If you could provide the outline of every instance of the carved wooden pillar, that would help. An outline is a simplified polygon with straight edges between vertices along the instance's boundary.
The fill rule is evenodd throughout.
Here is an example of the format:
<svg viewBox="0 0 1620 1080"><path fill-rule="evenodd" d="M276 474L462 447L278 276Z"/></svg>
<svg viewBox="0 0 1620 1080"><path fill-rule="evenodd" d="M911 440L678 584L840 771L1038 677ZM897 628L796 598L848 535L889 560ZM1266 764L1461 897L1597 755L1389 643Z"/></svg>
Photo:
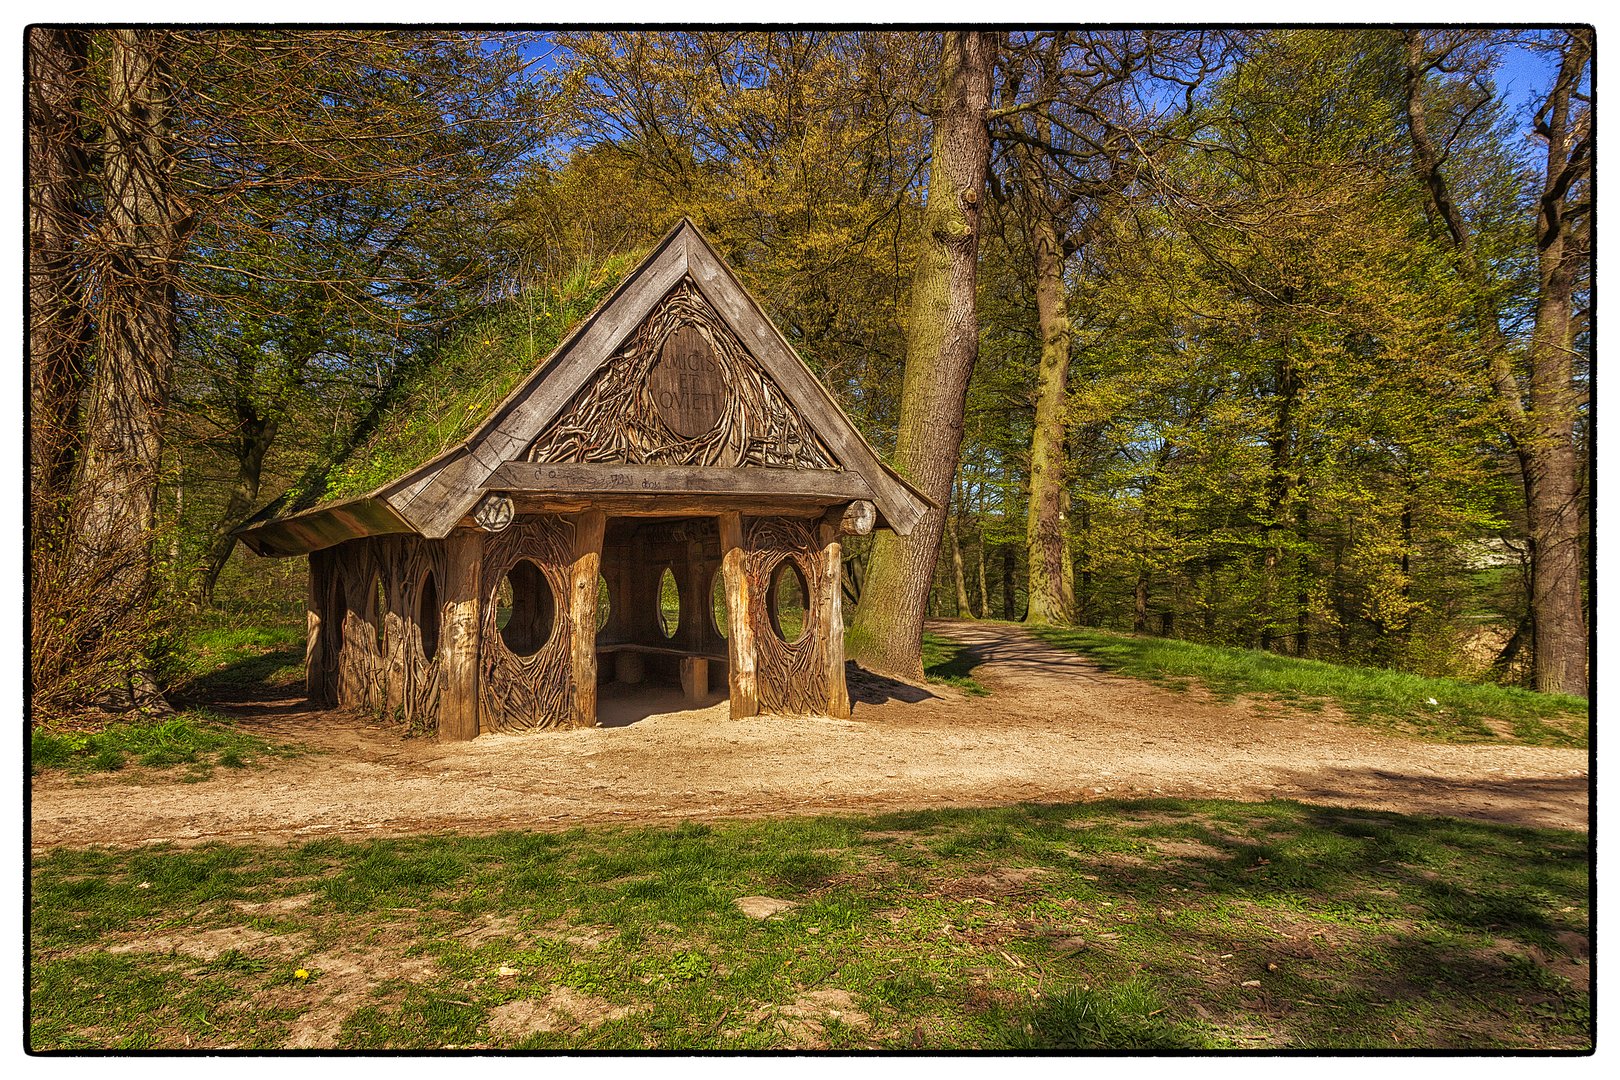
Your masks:
<svg viewBox="0 0 1620 1080"><path fill-rule="evenodd" d="M844 719L851 715L844 661L841 575L842 561L839 524L824 520L818 528L820 572L817 576L820 586L817 596L807 599L817 607L822 636L819 644L823 659L822 667L827 681L827 716Z"/></svg>
<svg viewBox="0 0 1620 1080"><path fill-rule="evenodd" d="M719 516L720 535L728 614L728 661L731 718L736 719L759 714L755 644L756 628L753 621L751 595L757 585L748 579L748 562L743 539L740 513L724 513Z"/></svg>
<svg viewBox="0 0 1620 1080"><path fill-rule="evenodd" d="M311 703L325 705L333 704L328 676L331 666L327 655L331 648L330 631L343 616L342 611L332 611L332 573L330 552L326 549L309 552L308 563L306 665L306 694Z"/></svg>
<svg viewBox="0 0 1620 1080"><path fill-rule="evenodd" d="M403 545L399 537L384 537L373 540L378 579L386 599L386 613L381 615L382 651L380 656L383 705L390 717L403 718L405 710L406 667L408 663L406 648L406 619L403 607L403 572L404 554Z"/></svg>
<svg viewBox="0 0 1620 1080"><path fill-rule="evenodd" d="M574 516L574 548L570 574L567 617L571 622L573 695L571 710L573 725L577 727L595 727L597 697L596 628L597 595L606 517L601 510L589 510Z"/></svg>
<svg viewBox="0 0 1620 1080"><path fill-rule="evenodd" d="M480 589L483 534L472 531L458 531L446 539L446 570L441 600L440 688L438 727L440 738L446 740L470 740L479 734L479 705Z"/></svg>

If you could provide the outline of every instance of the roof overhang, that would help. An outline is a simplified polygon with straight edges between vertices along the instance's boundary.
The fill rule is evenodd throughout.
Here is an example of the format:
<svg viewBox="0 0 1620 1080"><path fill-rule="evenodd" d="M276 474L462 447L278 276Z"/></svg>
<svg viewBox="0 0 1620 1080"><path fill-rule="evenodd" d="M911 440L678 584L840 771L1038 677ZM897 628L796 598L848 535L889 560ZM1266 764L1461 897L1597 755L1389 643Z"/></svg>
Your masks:
<svg viewBox="0 0 1620 1080"><path fill-rule="evenodd" d="M242 543L261 556L283 557L299 555L361 537L416 532L415 528L383 500L370 497L363 497L284 518L261 522L240 529L234 534Z"/></svg>

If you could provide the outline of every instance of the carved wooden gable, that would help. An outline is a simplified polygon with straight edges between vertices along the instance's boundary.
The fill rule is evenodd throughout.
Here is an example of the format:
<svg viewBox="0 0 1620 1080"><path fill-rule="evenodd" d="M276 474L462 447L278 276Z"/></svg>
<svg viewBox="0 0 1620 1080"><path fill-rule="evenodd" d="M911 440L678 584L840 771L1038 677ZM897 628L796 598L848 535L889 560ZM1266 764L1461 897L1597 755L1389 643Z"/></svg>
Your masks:
<svg viewBox="0 0 1620 1080"><path fill-rule="evenodd" d="M666 480L698 492L738 490L736 471L780 470L763 480L799 495L833 496L835 501L871 500L884 526L909 534L929 502L881 460L691 222L683 220L466 440L362 497L255 524L239 535L260 554L295 555L363 536L408 532L431 538L447 537L471 514L484 526L500 528L513 508L503 493L565 483L574 493L658 485L645 475L608 477L607 489L598 475L547 475L536 470L591 472L621 465L626 473L671 470Z"/></svg>
<svg viewBox="0 0 1620 1080"><path fill-rule="evenodd" d="M617 463L836 470L840 465L778 384L757 361L689 277L681 280L521 456L523 460L542 463Z"/></svg>

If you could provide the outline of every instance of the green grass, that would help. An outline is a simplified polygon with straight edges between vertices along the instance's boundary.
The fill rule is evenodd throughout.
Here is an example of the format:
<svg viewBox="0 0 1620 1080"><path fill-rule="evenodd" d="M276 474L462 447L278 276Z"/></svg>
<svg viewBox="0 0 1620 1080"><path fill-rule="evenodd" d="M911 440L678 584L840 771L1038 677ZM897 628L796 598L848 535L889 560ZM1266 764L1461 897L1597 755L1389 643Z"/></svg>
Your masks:
<svg viewBox="0 0 1620 1080"><path fill-rule="evenodd" d="M303 621L267 622L261 617L253 621L218 613L180 630L172 643L164 673L176 699L203 703L259 695L271 691L299 691L304 679L306 627Z"/></svg>
<svg viewBox="0 0 1620 1080"><path fill-rule="evenodd" d="M174 715L108 723L94 728L80 724L34 727L30 733L30 767L35 776L46 770L65 770L76 773L109 772L135 767L180 769L176 777L189 783L210 778L216 767L247 768L266 758L301 754L301 747L274 743L243 732L227 717L207 708L206 703L302 693L304 674L304 624L266 622L262 611L253 618L221 613L208 616L177 632L169 643L163 669L171 700L182 707Z"/></svg>
<svg viewBox="0 0 1620 1080"><path fill-rule="evenodd" d="M948 685L972 696L986 696L990 691L970 675L978 663L968 647L947 637L925 632L922 641L922 657L925 677L928 681Z"/></svg>
<svg viewBox="0 0 1620 1080"><path fill-rule="evenodd" d="M32 864L29 1038L34 1050L285 1045L301 1029L338 1048L520 1047L542 1049L1250 1049L1586 1049L1591 1043L1585 834L1304 806L1159 800L531 834L311 843L302 847L55 850ZM742 915L734 901L761 894L798 905L764 922Z"/></svg>
<svg viewBox="0 0 1620 1080"><path fill-rule="evenodd" d="M305 506L351 498L366 494L465 439L607 295L640 258L634 255L611 256L598 265L581 265L569 279L547 292L530 294L481 314L461 333L417 367L404 382L371 437L332 469L318 490L291 492L288 505Z"/></svg>
<svg viewBox="0 0 1620 1080"><path fill-rule="evenodd" d="M1084 628L1035 627L1030 631L1046 642L1085 655L1110 670L1182 691L1198 683L1223 700L1240 695L1260 696L1294 708L1317 709L1332 702L1353 719L1434 741L1479 742L1508 738L1537 746L1586 747L1588 738L1588 702L1571 696L1540 694L1520 689L1288 657L1265 651L1217 647L1166 638L1125 635Z"/></svg>
<svg viewBox="0 0 1620 1080"><path fill-rule="evenodd" d="M152 768L186 767L181 779L195 781L210 778L215 767L238 769L248 767L263 758L287 756L298 753L297 748L263 740L240 731L227 718L202 710L187 710L164 718L112 723L94 732L65 731L36 726L30 733L30 766L34 775L53 769L81 773L115 771L134 765Z"/></svg>

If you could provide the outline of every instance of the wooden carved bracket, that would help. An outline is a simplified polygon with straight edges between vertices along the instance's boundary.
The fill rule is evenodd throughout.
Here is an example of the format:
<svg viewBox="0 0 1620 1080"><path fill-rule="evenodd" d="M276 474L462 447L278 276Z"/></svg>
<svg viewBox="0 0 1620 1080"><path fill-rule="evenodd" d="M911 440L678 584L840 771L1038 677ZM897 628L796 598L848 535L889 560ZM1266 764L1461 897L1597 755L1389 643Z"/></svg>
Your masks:
<svg viewBox="0 0 1620 1080"><path fill-rule="evenodd" d="M510 496L492 492L483 497L476 506L473 515L475 521L485 532L498 533L510 526L515 516L514 502Z"/></svg>

